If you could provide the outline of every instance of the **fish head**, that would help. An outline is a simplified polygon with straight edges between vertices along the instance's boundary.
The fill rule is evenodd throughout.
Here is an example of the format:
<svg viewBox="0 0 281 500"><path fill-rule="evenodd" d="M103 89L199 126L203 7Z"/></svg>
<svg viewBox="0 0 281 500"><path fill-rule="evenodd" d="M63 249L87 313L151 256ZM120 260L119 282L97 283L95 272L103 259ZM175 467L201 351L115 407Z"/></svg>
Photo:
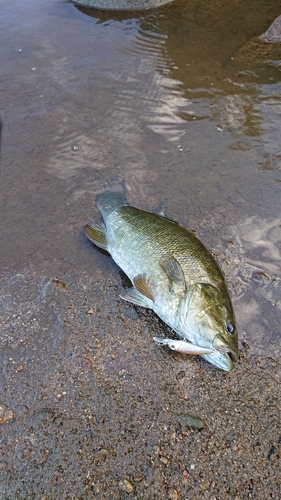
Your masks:
<svg viewBox="0 0 281 500"><path fill-rule="evenodd" d="M219 368L226 371L231 371L238 356L238 338L234 314L230 298L227 289L220 290L211 284L199 283L192 286L183 299L179 309L179 328L181 333L187 338L198 346L215 349L211 354L202 355L207 361Z"/></svg>

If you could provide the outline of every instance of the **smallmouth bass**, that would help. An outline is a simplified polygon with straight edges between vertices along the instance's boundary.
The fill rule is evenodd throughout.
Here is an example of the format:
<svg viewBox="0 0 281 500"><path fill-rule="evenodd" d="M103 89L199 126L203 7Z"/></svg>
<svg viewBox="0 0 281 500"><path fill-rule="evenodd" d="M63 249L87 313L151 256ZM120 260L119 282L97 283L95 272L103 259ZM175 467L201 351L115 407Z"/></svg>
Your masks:
<svg viewBox="0 0 281 500"><path fill-rule="evenodd" d="M184 342L178 343L176 350L200 355L206 360L218 368L227 371L231 371L238 356L238 337L232 304L223 274L217 262L203 244L193 233L171 220L151 212L147 212L129 205L120 186L116 186L111 190L97 195L97 204L104 222L104 227L94 223L85 224L84 230L88 238L97 246L106 250L130 279L133 286L124 292L120 297L134 304L152 309L165 323L171 327ZM166 339L161 340L157 337L155 341L160 344L170 346L175 350L175 344Z"/></svg>

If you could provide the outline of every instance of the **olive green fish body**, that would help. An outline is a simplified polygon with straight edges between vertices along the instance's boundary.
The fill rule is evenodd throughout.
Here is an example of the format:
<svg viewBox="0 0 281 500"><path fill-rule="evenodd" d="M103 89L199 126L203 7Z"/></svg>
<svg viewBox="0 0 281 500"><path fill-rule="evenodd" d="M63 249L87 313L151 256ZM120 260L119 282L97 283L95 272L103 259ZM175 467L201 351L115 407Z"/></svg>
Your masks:
<svg viewBox="0 0 281 500"><path fill-rule="evenodd" d="M198 238L191 232L182 227L177 223L151 212L147 212L127 205L125 198L115 193L104 193L98 196L98 206L104 219L105 229L89 224L85 226L85 232L94 243L108 251L114 260L132 281L133 287L125 292L121 297L134 303L151 309L182 338L187 340L198 346L215 349L214 353L202 356L220 368L229 371L233 366L232 359L237 357L237 338L234 315L226 284L222 273L216 261Z"/></svg>
<svg viewBox="0 0 281 500"><path fill-rule="evenodd" d="M225 281L219 266L198 238L191 232L182 227L177 223L156 214L128 206L123 206L108 216L106 223L108 243L111 255L116 254L117 248L123 257L127 255L132 261L133 266L150 272L152 264L161 271L160 263L167 258L175 258L181 267L188 286L198 282L210 283L225 288Z"/></svg>
<svg viewBox="0 0 281 500"><path fill-rule="evenodd" d="M216 280L223 288L224 280L220 270L212 257L199 240L191 233L176 223L150 212L146 212L130 206L123 206L108 216L106 221L108 249L112 257L133 282L137 275L146 274L150 289L154 299L154 304L150 304L152 309L167 323L175 329L175 321L171 320L171 311L176 312L185 293L194 284L200 282L214 284ZM171 293L171 280L164 269L169 259L175 259L182 269L184 279L172 284L177 293ZM202 263L198 258L200 251L203 256ZM167 308L168 314L163 313Z"/></svg>

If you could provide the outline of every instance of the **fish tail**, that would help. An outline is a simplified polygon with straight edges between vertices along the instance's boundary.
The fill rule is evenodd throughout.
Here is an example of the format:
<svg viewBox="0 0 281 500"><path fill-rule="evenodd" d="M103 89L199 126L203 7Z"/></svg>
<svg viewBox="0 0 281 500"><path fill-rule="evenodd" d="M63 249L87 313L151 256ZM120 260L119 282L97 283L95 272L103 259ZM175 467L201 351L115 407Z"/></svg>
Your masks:
<svg viewBox="0 0 281 500"><path fill-rule="evenodd" d="M104 219L112 212L125 205L128 205L125 194L125 183L126 182L122 181L118 184L112 185L105 191L97 195L96 200L98 208L102 215Z"/></svg>

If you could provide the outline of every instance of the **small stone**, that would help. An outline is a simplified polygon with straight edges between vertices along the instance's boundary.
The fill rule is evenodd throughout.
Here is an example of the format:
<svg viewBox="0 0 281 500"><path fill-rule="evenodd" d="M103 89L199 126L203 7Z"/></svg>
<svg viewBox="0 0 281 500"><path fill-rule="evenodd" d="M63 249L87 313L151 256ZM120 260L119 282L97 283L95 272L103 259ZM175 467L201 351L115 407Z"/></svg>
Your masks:
<svg viewBox="0 0 281 500"><path fill-rule="evenodd" d="M168 495L169 493L169 498L172 500L178 500L179 496L178 497L178 493L176 489L171 489L170 491L169 489Z"/></svg>
<svg viewBox="0 0 281 500"><path fill-rule="evenodd" d="M160 460L163 464L167 465L169 462L169 460L165 457L160 457Z"/></svg>
<svg viewBox="0 0 281 500"><path fill-rule="evenodd" d="M4 471L0 471L0 482L6 480L8 475L7 471L3 470Z"/></svg>
<svg viewBox="0 0 281 500"><path fill-rule="evenodd" d="M106 449L102 449L98 451L96 455L99 460L101 461L105 461L106 457L108 453L108 450Z"/></svg>
<svg viewBox="0 0 281 500"><path fill-rule="evenodd" d="M141 482L143 478L143 476L141 475L137 475L134 477L134 481L137 482Z"/></svg>
<svg viewBox="0 0 281 500"><path fill-rule="evenodd" d="M124 314L129 318L133 320L134 320L138 319L138 315L136 309L135 311L134 307L130 306L131 307L124 307Z"/></svg>
<svg viewBox="0 0 281 500"><path fill-rule="evenodd" d="M92 482L92 486L94 490L95 495L96 494L99 494L102 490L103 489L102 484L102 483L98 480L94 482Z"/></svg>
<svg viewBox="0 0 281 500"><path fill-rule="evenodd" d="M134 486L128 480L124 478L125 479L120 480L119 483L119 489L129 494L134 492Z"/></svg>
<svg viewBox="0 0 281 500"><path fill-rule="evenodd" d="M0 406L0 425L13 420L13 412L12 410L8 410L3 407L5 406Z"/></svg>
<svg viewBox="0 0 281 500"><path fill-rule="evenodd" d="M178 417L178 420L182 427L185 426L200 430L204 428L205 427L205 423L203 419L199 417L189 414L183 414Z"/></svg>
<svg viewBox="0 0 281 500"><path fill-rule="evenodd" d="M89 315L94 314L94 312L95 312L93 308L91 308L88 312L88 314L91 314Z"/></svg>
<svg viewBox="0 0 281 500"><path fill-rule="evenodd" d="M171 439L171 441L175 441L176 437L176 432L173 432L170 437Z"/></svg>
<svg viewBox="0 0 281 500"><path fill-rule="evenodd" d="M51 280L53 284L54 283L57 286L64 289L68 290L67 285L62 281L58 278L55 278Z"/></svg>

